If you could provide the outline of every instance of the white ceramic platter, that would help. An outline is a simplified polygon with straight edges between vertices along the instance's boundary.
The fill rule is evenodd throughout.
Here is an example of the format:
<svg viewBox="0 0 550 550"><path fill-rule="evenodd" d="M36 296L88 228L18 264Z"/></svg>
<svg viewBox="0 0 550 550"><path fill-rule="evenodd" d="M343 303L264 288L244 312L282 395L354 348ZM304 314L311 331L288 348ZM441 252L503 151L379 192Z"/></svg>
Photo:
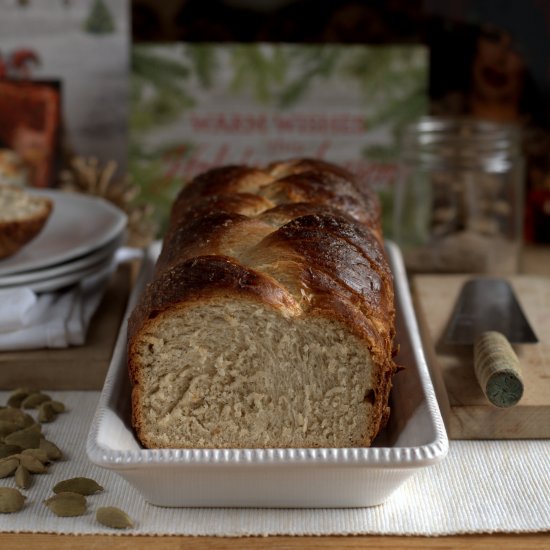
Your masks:
<svg viewBox="0 0 550 550"><path fill-rule="evenodd" d="M387 243L387 249L395 280L397 319L397 339L400 346L398 362L407 367L395 376L390 401L392 412L387 426L370 448L320 449L163 449L151 450L143 449L135 438L130 422L130 389L126 364L126 321L122 326L96 412L87 438L87 453L93 463L116 472L136 488L146 500L155 505L177 507L361 507L381 504L407 479L419 470L436 464L447 455L448 441L426 363L400 252L393 243ZM143 287L149 279L158 251L157 247L150 250L128 306L128 312L132 310Z"/></svg>
<svg viewBox="0 0 550 550"><path fill-rule="evenodd" d="M85 255L69 261L40 269L4 276L0 276L0 288L18 286L29 286L53 278L59 278L79 272L96 265L105 260L113 255L122 243L124 236L124 232L105 245Z"/></svg>
<svg viewBox="0 0 550 550"><path fill-rule="evenodd" d="M34 194L46 196L54 201L54 209L45 227L39 235L15 255L0 261L0 277L40 269L62 263L87 254L107 244L123 232L127 223L127 217L125 213L104 199L87 195L48 189L49 190L28 190Z"/></svg>
<svg viewBox="0 0 550 550"><path fill-rule="evenodd" d="M91 275L95 274L99 277L102 273L108 273L112 266L114 261L112 253L109 257L104 258L92 265L79 269L48 278L42 279L35 281L25 283L21 285L1 286L0 290L7 290L23 286L37 293L46 292L52 292L74 284Z"/></svg>

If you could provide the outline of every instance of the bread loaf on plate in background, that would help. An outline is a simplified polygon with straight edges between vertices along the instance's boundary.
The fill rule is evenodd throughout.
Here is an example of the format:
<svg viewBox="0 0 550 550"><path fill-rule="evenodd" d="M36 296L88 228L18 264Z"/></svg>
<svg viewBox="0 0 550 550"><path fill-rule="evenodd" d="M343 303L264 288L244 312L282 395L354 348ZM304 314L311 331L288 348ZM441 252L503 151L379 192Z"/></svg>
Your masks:
<svg viewBox="0 0 550 550"><path fill-rule="evenodd" d="M389 390L396 368L393 360L394 316L393 280L383 248L379 203L374 193L358 183L353 175L339 166L313 159L295 159L273 163L261 168L242 166L219 167L200 175L182 189L173 204L170 221L153 277L130 316L128 330L128 365L132 389L132 418L137 437L146 448L249 448L354 447L369 446L387 419Z"/></svg>
<svg viewBox="0 0 550 550"><path fill-rule="evenodd" d="M53 202L47 197L31 194L23 188L14 185L0 184L0 259L6 258L15 254L36 237L41 232L53 210Z"/></svg>

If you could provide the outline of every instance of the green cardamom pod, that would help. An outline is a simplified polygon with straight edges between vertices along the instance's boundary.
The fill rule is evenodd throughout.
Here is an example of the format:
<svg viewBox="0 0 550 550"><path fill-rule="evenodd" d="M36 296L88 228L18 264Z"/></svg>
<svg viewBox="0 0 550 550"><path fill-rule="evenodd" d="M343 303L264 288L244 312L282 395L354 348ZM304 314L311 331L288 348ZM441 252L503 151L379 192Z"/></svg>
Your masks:
<svg viewBox="0 0 550 550"><path fill-rule="evenodd" d="M33 478L30 472L21 463L17 468L15 472L15 481L16 485L20 488L25 489L29 488L32 483Z"/></svg>
<svg viewBox="0 0 550 550"><path fill-rule="evenodd" d="M9 445L4 443L0 443L0 459L1 459L12 456L12 455L20 453L23 449L20 447L16 445Z"/></svg>
<svg viewBox="0 0 550 550"><path fill-rule="evenodd" d="M17 489L6 487L0 487L0 513L11 513L19 511L24 505L25 498Z"/></svg>
<svg viewBox="0 0 550 550"><path fill-rule="evenodd" d="M84 495L91 495L95 493L103 491L103 487L94 480L86 477L77 477L61 481L55 485L53 489L54 493L68 492L72 492Z"/></svg>
<svg viewBox="0 0 550 550"><path fill-rule="evenodd" d="M21 403L21 407L24 409L34 409L38 407L42 403L46 401L51 401L51 397L38 391L27 396Z"/></svg>
<svg viewBox="0 0 550 550"><path fill-rule="evenodd" d="M52 461L51 460L46 451L42 449L38 448L33 448L22 450L20 454L24 455L28 455L33 457L40 461L40 462L45 465Z"/></svg>
<svg viewBox="0 0 550 550"><path fill-rule="evenodd" d="M60 460L63 456L62 451L52 442L42 437L39 444L39 449L44 451L50 460Z"/></svg>
<svg viewBox="0 0 550 550"><path fill-rule="evenodd" d="M48 402L55 412L59 414L65 412L66 409L65 404L59 401L53 400Z"/></svg>
<svg viewBox="0 0 550 550"><path fill-rule="evenodd" d="M11 457L8 457L0 460L0 478L8 477L13 475L20 463L19 459L15 456Z"/></svg>
<svg viewBox="0 0 550 550"><path fill-rule="evenodd" d="M85 496L76 493L66 492L62 492L44 501L47 507L56 515L60 517L71 517L83 515L86 511L87 504Z"/></svg>
<svg viewBox="0 0 550 550"><path fill-rule="evenodd" d="M47 423L53 421L57 417L57 413L52 405L52 401L45 401L38 406L38 413L37 417L39 422L43 423Z"/></svg>
<svg viewBox="0 0 550 550"><path fill-rule="evenodd" d="M20 455L16 455L20 462L28 471L32 473L39 474L46 473L47 469L45 465L41 461L34 457L30 455L18 454Z"/></svg>
<svg viewBox="0 0 550 550"><path fill-rule="evenodd" d="M35 448L39 448L41 437L41 433L31 425L30 427L14 432L8 435L4 439L5 444L17 445L24 449Z"/></svg>
<svg viewBox="0 0 550 550"><path fill-rule="evenodd" d="M28 388L18 388L12 392L9 397L7 402L8 406L16 408L20 408L23 400L30 395L33 391Z"/></svg>
<svg viewBox="0 0 550 550"><path fill-rule="evenodd" d="M35 422L32 416L19 409L11 407L8 407L0 410L0 421L4 421L11 422L15 423L20 429L26 428L35 423Z"/></svg>
<svg viewBox="0 0 550 550"><path fill-rule="evenodd" d="M110 506L111 507L101 507L97 509L96 516L96 520L100 523L108 527L118 529L123 529L133 527L133 522L129 516L125 512L118 508Z"/></svg>
<svg viewBox="0 0 550 550"><path fill-rule="evenodd" d="M4 438L5 436L10 434L21 429L21 426L15 422L10 421L6 420L0 420L0 438Z"/></svg>

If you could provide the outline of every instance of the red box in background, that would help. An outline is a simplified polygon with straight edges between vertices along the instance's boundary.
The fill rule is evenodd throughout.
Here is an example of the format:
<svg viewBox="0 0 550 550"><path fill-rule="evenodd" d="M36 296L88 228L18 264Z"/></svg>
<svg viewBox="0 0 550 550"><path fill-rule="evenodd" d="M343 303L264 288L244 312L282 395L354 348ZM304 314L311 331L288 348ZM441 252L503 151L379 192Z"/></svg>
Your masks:
<svg viewBox="0 0 550 550"><path fill-rule="evenodd" d="M57 166L59 159L59 139L61 120L60 83L53 81L0 80L0 142L3 147L15 151L24 161L29 169L30 179L29 184L36 187L48 187L53 185Z"/></svg>

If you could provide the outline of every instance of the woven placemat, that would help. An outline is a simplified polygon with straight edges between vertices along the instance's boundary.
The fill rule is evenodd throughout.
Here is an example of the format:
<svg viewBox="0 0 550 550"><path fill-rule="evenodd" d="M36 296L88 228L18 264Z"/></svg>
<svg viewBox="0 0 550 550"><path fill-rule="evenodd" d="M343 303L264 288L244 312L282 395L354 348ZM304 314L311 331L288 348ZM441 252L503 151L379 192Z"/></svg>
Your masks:
<svg viewBox="0 0 550 550"><path fill-rule="evenodd" d="M35 475L33 485L23 492L27 498L24 509L17 513L0 515L0 531L76 534L120 534L95 522L95 512L99 506L116 506L125 510L134 520L135 526L123 534L146 535L209 535L213 536L390 534L395 535L441 535L475 533L537 532L550 530L550 507L548 499L550 492L550 441L453 441L447 458L437 465L420 471L400 487L385 504L372 508L346 509L177 509L157 507L147 504L136 490L116 474L93 465L86 456L85 444L89 426L99 398L99 392L47 392L66 404L68 410L51 423L44 425L43 433L64 451L66 458L51 465L47 474ZM73 518L57 518L43 503L58 481L77 476L92 477L105 488L104 492L88 497L88 510L85 515ZM15 486L13 478L0 479L0 486ZM4 403L9 393L0 391L0 403Z"/></svg>

